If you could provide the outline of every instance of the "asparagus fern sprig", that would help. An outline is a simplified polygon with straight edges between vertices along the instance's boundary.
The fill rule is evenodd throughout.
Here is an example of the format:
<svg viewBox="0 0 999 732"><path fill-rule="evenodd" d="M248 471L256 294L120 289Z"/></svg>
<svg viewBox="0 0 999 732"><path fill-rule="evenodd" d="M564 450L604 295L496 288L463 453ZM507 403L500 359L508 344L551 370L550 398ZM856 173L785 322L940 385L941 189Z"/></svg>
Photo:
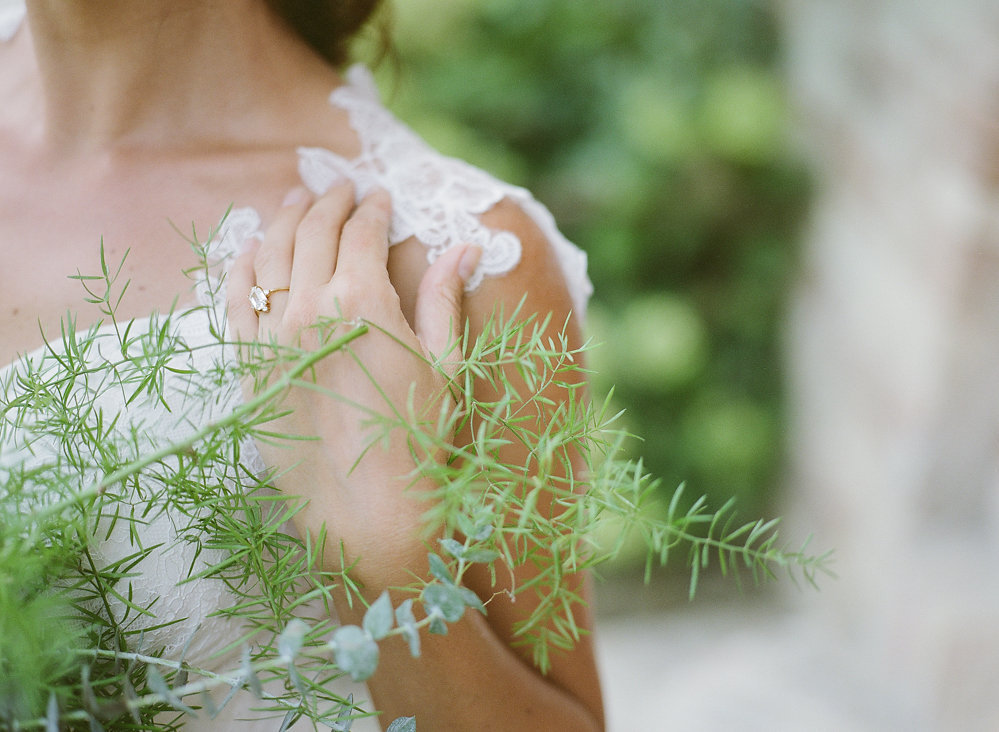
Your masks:
<svg viewBox="0 0 999 732"><path fill-rule="evenodd" d="M679 551L691 570L691 595L712 560L726 573L745 568L756 581L786 570L811 580L827 569L829 557L783 547L773 522L735 523L731 504L712 512L702 500L685 509L677 489L665 513L649 512L658 488L639 462L622 457L626 440L608 400L594 402L586 392L581 348L572 347L565 328L519 310L496 315L476 340L439 357L444 392L431 411L415 403L372 412L367 424L372 445L394 431L405 431L416 466L412 477L431 478L438 487L427 504L427 526L444 527L443 538L428 541L430 574L415 578L396 607L385 594L370 605L360 626L339 626L329 611L333 591L364 603L349 568L333 571L324 565L326 535L298 537L286 529L302 503L269 489L270 476L251 460L253 440L302 440L274 429L283 394L294 385L314 388L309 369L334 352L347 352L376 325L324 321L322 345L314 350L230 342L217 308L205 304L123 324L116 315L123 291L114 284L121 267L109 265L102 252L99 276L76 275L110 324L82 330L68 317L56 342L0 373L0 724L23 729L96 729L121 722L135 729L176 729L188 714L214 714L237 693L253 694L258 705L288 724L303 716L331 729L348 729L353 718L373 712L337 695L328 682L342 673L363 681L377 668L379 642L398 634L418 656L421 632L442 633L467 612L488 612L489 601L466 589L462 579L476 565L509 577L524 564L538 567L532 580L506 591L536 595L536 609L516 630L544 671L552 653L578 642L580 599L568 577L613 559L623 542L603 538L600 527L610 521L627 526L647 545L647 567L672 561ZM218 612L240 630L227 649L240 659L191 659L148 644L162 626L179 619L160 615L159 602L138 599L148 557L190 549L189 581L223 585L232 603ZM145 527L166 517L177 539L171 546L146 545ZM116 559L102 556L103 541L124 535L131 547ZM216 299L225 279L210 277L211 264L204 253L199 279L213 284L208 300ZM240 379L257 387L248 399L232 398ZM511 443L527 458L514 464L500 457ZM476 396L475 384L488 384L491 397ZM411 720L396 720L394 729L411 729ZM188 646L204 631L192 629Z"/></svg>

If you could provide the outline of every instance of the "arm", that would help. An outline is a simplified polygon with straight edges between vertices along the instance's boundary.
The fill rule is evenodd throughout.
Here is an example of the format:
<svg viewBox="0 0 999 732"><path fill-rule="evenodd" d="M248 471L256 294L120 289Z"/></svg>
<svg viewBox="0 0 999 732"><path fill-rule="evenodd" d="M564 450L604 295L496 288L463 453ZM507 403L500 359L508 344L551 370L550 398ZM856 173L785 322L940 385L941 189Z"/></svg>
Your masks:
<svg viewBox="0 0 999 732"><path fill-rule="evenodd" d="M471 611L443 637L424 634L421 658L413 660L401 640L385 645L378 673L368 682L378 708L384 711L386 719L415 714L419 724L435 729L595 730L603 728L603 709L591 635L584 635L572 652L553 652L551 671L544 677L532 666L529 647L514 647L514 624L530 615L541 599L522 592L513 603L504 591L510 589L514 581L500 571L495 586L486 567L475 564L464 582L484 600L490 598L487 617ZM508 313L525 296L524 313L552 314L551 336L562 326L572 306L550 247L530 219L511 203L504 202L484 216L484 223L492 228L516 232L523 244L523 260L513 272L500 278L489 279L463 301L464 313L470 322L473 341L498 304L504 304ZM524 447L510 444L500 456L504 463L524 464L527 458ZM570 579L570 585L589 600L588 580L581 576ZM525 585L537 571L530 566L517 569L515 583ZM587 608L579 608L577 618L581 628L592 630L592 619ZM575 319L570 321L570 347L578 346L582 340ZM476 396L486 399L493 397L485 383L476 385ZM342 619L358 623L360 618L338 607ZM565 397L552 388L544 394L556 403ZM425 708L434 696L447 702L434 708ZM470 442L470 434L459 434L458 442ZM550 508L539 504L538 511L545 512Z"/></svg>
<svg viewBox="0 0 999 732"><path fill-rule="evenodd" d="M514 623L530 614L539 600L525 593L512 602L502 592L512 580L499 577L495 587L484 570L466 576L466 584L490 603L487 617L471 611L450 627L447 637L425 635L421 657L414 660L400 638L383 643L379 670L369 683L376 705L389 718L415 714L421 727L461 729L584 730L602 728L602 704L590 637L585 636L572 652L553 654L550 672L544 677L533 668L527 651L512 648ZM307 212L307 202L283 208L259 253L242 260L233 271L232 292L242 294L253 280L268 288L292 284L288 295L275 294L275 311L257 319L235 300L231 317L239 332L282 340L294 339L318 316L336 306L384 326L413 347L434 353L453 334L441 323L456 322L462 300L461 248L456 248L433 265L423 279L417 300L416 333L409 329L385 269L384 253L373 257L373 242L384 247L389 209L385 201L367 199L345 226L352 205L352 192L335 189ZM369 452L353 472L346 471L360 447L344 437L357 433L357 414L330 404L313 410L314 393L298 401L290 394L296 432L330 437L289 454L267 455L278 464L297 463L279 487L309 498L309 508L301 513L302 529L313 534L324 523L331 536L343 542L348 558L361 557L355 574L363 583L370 600L386 588L406 584L409 570L426 575L425 549L419 538L421 503L401 494L399 479L411 466L404 444ZM489 282L463 301L474 337L497 303L506 303L509 309L525 295L528 311L553 312L552 323L562 324L570 302L544 239L515 206L502 204L486 216L485 224L518 232L524 244L524 258L515 273ZM361 361L381 371L374 375L401 405L412 383L419 396L434 393L433 375L400 358L397 345L374 333L356 341ZM316 376L328 388L377 405L379 396L363 394L365 379L336 353ZM362 610L337 597L337 611L342 621L359 623ZM522 464L527 456L520 448L511 445L501 459ZM522 585L537 569L519 567L515 581ZM569 580L585 596L585 577L573 577ZM587 629L591 618L582 610L578 622ZM326 557L331 564L339 563L339 556Z"/></svg>

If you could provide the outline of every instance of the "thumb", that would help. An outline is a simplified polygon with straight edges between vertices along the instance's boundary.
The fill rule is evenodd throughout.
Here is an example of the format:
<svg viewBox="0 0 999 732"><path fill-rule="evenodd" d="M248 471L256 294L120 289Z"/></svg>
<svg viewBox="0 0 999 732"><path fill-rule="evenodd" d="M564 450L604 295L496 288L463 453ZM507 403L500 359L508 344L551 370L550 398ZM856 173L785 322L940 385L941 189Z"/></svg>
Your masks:
<svg viewBox="0 0 999 732"><path fill-rule="evenodd" d="M418 291L415 314L415 329L426 356L441 360L449 377L454 375L461 352L458 346L461 328L462 303L465 284L471 277L482 255L482 249L475 245L465 245L451 248L428 268L421 281Z"/></svg>

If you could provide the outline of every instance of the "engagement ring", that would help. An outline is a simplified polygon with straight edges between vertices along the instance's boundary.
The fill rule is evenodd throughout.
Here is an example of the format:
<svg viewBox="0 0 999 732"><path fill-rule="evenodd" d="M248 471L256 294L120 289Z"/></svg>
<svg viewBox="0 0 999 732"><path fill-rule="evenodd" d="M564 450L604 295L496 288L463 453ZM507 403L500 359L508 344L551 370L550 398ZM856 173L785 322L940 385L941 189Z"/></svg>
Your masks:
<svg viewBox="0 0 999 732"><path fill-rule="evenodd" d="M252 308L257 314L269 312L270 308L269 296L273 293L278 292L288 292L289 288L264 289L256 285L251 287L248 298Z"/></svg>

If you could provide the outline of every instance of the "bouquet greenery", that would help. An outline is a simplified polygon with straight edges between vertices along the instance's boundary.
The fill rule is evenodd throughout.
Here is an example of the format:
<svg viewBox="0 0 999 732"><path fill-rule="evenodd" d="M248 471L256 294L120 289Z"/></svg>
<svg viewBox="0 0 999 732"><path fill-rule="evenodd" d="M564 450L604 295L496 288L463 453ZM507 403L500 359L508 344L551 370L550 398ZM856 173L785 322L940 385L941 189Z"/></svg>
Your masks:
<svg viewBox="0 0 999 732"><path fill-rule="evenodd" d="M347 731L356 717L370 713L330 690L329 680L344 674L363 681L377 668L380 641L401 635L418 657L421 628L440 634L467 612L488 612L488 604L461 584L470 566L485 564L498 573L532 562L545 568L537 582L511 590L545 598L517 631L543 672L553 654L579 640L575 619L581 600L564 580L570 573L597 567L621 550L624 533L609 541L598 528L609 520L641 538L647 548L647 568L680 555L691 569L691 595L704 568L717 561L724 573L747 571L757 580L783 570L811 581L827 567L829 556L785 549L772 522L735 523L731 504L712 512L701 500L683 509L678 488L664 518L645 510L656 483L637 461L620 458L625 439L607 402L592 403L578 381L583 356L562 338L548 339L546 319L520 312L498 313L476 341L441 358L460 361L448 384L452 406L428 415L417 403L386 416L373 414L368 425L372 445L401 429L406 432L417 475L431 476L438 488L427 504L429 576L414 577L405 600L395 606L386 594L367 606L362 625L338 625L331 613L308 613L310 606L329 608L333 590L365 602L349 572L320 567L326 536L298 536L287 526L302 504L269 488L270 475L248 459L250 440L294 441L302 436L276 434L268 427L281 413L282 396L293 384L317 388L308 378L311 365L368 334L370 322L322 322L323 345L315 351L227 342L221 314L207 304L123 324L115 317L124 289L102 254L100 275L78 276L107 324L81 331L67 318L59 340L0 373L0 727L11 729L180 729L191 714L213 716L238 693L249 693L285 727L304 716L320 727ZM220 671L188 658L187 647L199 640L196 628L181 651L172 654L147 642L149 630L175 621L133 594L131 581L159 546L142 543L143 528L164 515L203 564L187 581L221 581L232 597L222 614L240 623L242 634L227 651L234 660ZM211 411L220 391L241 383L267 384L229 411ZM187 431L166 430L126 415L138 405L153 405ZM99 543L115 532L132 538L131 550L111 561L100 556ZM511 440L531 447L527 464L506 464L497 457L499 447ZM550 384L563 384L570 398L534 409ZM496 389L491 401L475 400L470 384L485 379ZM207 324L208 339L186 338L188 319ZM451 437L463 425L475 436L469 444L453 444ZM555 511L540 511L536 502L545 491L554 496ZM214 283L203 247L200 281ZM398 719L388 729L415 730L415 719ZM518 373L516 387L503 374Z"/></svg>

